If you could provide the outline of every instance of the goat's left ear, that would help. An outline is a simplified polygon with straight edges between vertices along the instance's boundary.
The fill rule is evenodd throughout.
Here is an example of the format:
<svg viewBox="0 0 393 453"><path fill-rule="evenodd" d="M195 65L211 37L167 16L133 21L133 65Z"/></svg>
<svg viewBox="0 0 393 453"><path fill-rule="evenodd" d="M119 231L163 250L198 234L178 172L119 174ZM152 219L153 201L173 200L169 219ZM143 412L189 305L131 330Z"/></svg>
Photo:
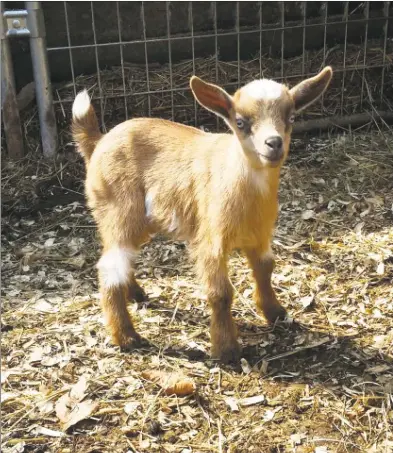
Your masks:
<svg viewBox="0 0 393 453"><path fill-rule="evenodd" d="M291 89L290 92L293 98L295 104L295 108L296 112L302 110L311 104L319 98L324 92L327 88L331 80L333 73L331 66L327 66L317 75L311 78L305 80L300 83Z"/></svg>
<svg viewBox="0 0 393 453"><path fill-rule="evenodd" d="M201 79L195 76L193 76L190 81L190 86L194 96L199 103L202 106L225 119L229 119L231 110L233 107L232 97L223 89L216 85L205 82Z"/></svg>

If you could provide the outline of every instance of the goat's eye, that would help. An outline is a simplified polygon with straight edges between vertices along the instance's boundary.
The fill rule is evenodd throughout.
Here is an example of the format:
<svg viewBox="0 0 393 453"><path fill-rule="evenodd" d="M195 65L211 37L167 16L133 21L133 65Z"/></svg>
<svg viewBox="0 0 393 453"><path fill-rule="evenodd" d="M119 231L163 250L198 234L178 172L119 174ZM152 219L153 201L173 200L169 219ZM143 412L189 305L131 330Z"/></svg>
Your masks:
<svg viewBox="0 0 393 453"><path fill-rule="evenodd" d="M243 119L238 118L236 121L236 122L238 129L243 129L245 125L245 123Z"/></svg>
<svg viewBox="0 0 393 453"><path fill-rule="evenodd" d="M294 123L295 121L295 115L291 115L289 118L289 123Z"/></svg>

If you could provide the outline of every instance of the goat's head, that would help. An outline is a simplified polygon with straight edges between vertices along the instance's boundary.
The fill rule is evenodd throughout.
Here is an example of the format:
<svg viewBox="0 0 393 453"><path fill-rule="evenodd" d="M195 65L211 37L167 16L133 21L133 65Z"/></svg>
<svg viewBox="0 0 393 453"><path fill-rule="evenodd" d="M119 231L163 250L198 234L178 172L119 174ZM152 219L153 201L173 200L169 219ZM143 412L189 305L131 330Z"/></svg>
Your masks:
<svg viewBox="0 0 393 453"><path fill-rule="evenodd" d="M191 78L190 85L196 99L201 105L224 119L239 141L242 150L250 163L254 168L273 167L280 166L285 160L289 150L290 138L295 114L310 105L320 97L328 86L332 77L332 67L325 67L318 75L303 81L291 89L284 85L268 79L255 80L241 88L232 96L218 86L207 83L195 76Z"/></svg>

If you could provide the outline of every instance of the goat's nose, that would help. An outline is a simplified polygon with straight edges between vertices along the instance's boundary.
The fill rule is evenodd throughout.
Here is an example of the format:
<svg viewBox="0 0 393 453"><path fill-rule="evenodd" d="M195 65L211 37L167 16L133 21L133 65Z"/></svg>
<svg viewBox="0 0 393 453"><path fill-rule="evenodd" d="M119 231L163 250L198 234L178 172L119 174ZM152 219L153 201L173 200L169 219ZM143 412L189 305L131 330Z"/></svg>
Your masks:
<svg viewBox="0 0 393 453"><path fill-rule="evenodd" d="M265 141L265 143L270 150L273 151L280 151L283 145L283 141L281 137L279 136L270 136L272 137L268 137Z"/></svg>

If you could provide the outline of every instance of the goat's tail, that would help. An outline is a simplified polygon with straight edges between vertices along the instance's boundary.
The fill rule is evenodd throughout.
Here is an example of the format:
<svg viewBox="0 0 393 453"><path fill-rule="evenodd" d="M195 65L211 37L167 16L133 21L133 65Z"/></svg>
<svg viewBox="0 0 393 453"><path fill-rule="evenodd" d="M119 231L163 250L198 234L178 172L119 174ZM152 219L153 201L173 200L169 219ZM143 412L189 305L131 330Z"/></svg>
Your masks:
<svg viewBox="0 0 393 453"><path fill-rule="evenodd" d="M98 142L102 136L100 131L96 114L90 101L90 97L85 89L77 95L73 104L72 111L72 132L74 141L77 143L78 150L82 155L85 161L86 166L87 166Z"/></svg>

